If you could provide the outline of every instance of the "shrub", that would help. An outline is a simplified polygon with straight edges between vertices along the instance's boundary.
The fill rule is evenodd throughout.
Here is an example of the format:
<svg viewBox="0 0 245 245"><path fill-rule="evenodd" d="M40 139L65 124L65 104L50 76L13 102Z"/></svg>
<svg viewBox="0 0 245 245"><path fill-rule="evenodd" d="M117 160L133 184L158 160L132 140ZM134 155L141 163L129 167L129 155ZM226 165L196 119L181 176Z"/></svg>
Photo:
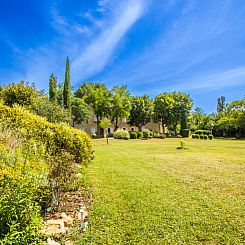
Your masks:
<svg viewBox="0 0 245 245"><path fill-rule="evenodd" d="M150 131L149 130L145 130L144 132L143 130L143 138L147 139L150 138L151 134L150 136Z"/></svg>
<svg viewBox="0 0 245 245"><path fill-rule="evenodd" d="M208 137L211 141L213 139L213 135L209 135Z"/></svg>
<svg viewBox="0 0 245 245"><path fill-rule="evenodd" d="M143 138L143 132L138 132L138 138L141 138L139 139Z"/></svg>
<svg viewBox="0 0 245 245"><path fill-rule="evenodd" d="M93 155L93 149L91 140L86 133L70 127L64 124L54 124L49 122L43 118L38 116L34 115L20 107L16 107L12 108L5 106L0 103L0 122L5 123L14 128L19 129L22 134L30 138L32 138L43 143L46 147L47 153L52 154L59 154L60 151L64 151L73 156L76 163L80 164L84 163L85 164L91 160Z"/></svg>
<svg viewBox="0 0 245 245"><path fill-rule="evenodd" d="M207 135L203 135L203 139L206 140L208 139L208 136Z"/></svg>
<svg viewBox="0 0 245 245"><path fill-rule="evenodd" d="M130 132L130 139L137 139L137 133L135 132Z"/></svg>
<svg viewBox="0 0 245 245"><path fill-rule="evenodd" d="M201 134L200 136L199 134L200 139L203 139L204 137L205 136Z"/></svg>
<svg viewBox="0 0 245 245"><path fill-rule="evenodd" d="M202 135L207 135L211 134L211 131L207 130L197 130L193 133L195 134Z"/></svg>
<svg viewBox="0 0 245 245"><path fill-rule="evenodd" d="M11 84L7 86L2 88L1 96L3 97L4 104L10 106L14 106L12 105L17 104L23 106L29 106L33 104L35 100L38 96L38 93L35 88L34 85L25 84L24 81L19 82L21 83L15 84Z"/></svg>
<svg viewBox="0 0 245 245"><path fill-rule="evenodd" d="M95 133L91 135L94 140L97 136Z"/></svg>
<svg viewBox="0 0 245 245"><path fill-rule="evenodd" d="M114 132L113 137L116 139L123 139L128 140L130 137L129 132L127 130L119 129L118 130Z"/></svg>
<svg viewBox="0 0 245 245"><path fill-rule="evenodd" d="M182 137L189 137L190 131L189 129L182 129L181 132Z"/></svg>
<svg viewBox="0 0 245 245"><path fill-rule="evenodd" d="M166 134L160 134L159 137L161 139L165 139L166 138Z"/></svg>
<svg viewBox="0 0 245 245"><path fill-rule="evenodd" d="M193 134L191 135L192 139L196 139L197 137L197 135L195 134Z"/></svg>
<svg viewBox="0 0 245 245"><path fill-rule="evenodd" d="M157 132L153 132L153 138L159 138L160 134Z"/></svg>

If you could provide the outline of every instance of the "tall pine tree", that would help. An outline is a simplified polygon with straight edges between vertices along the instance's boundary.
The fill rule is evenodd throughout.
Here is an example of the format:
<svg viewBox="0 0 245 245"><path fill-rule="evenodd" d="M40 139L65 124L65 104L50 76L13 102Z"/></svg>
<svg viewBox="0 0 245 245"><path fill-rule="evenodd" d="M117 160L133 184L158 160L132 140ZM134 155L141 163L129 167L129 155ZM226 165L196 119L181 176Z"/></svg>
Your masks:
<svg viewBox="0 0 245 245"><path fill-rule="evenodd" d="M50 101L54 103L58 102L57 101L57 80L53 73L52 73L49 80L49 101Z"/></svg>
<svg viewBox="0 0 245 245"><path fill-rule="evenodd" d="M69 60L67 56L66 62L66 66L65 79L64 83L63 98L64 108L69 110L70 112L71 108L71 93L70 76L70 69Z"/></svg>

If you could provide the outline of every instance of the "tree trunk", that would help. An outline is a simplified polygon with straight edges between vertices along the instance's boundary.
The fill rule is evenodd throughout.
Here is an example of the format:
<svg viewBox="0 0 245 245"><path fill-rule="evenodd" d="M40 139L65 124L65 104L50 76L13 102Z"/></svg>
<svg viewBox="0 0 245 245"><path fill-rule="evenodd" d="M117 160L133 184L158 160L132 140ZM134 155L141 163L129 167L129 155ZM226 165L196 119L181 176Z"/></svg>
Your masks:
<svg viewBox="0 0 245 245"><path fill-rule="evenodd" d="M165 134L165 124L163 120L162 121L162 126L163 134Z"/></svg>
<svg viewBox="0 0 245 245"><path fill-rule="evenodd" d="M100 138L101 134L100 133L99 118L97 115L96 117L97 131L97 138Z"/></svg>
<svg viewBox="0 0 245 245"><path fill-rule="evenodd" d="M174 124L174 131L176 137L177 135L177 124Z"/></svg>

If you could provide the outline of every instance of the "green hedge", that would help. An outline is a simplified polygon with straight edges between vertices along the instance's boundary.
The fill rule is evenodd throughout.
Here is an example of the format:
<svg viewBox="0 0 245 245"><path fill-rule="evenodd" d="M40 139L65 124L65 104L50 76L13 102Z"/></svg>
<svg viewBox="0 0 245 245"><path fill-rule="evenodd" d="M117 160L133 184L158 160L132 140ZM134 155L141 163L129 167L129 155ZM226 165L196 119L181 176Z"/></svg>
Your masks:
<svg viewBox="0 0 245 245"><path fill-rule="evenodd" d="M92 158L93 154L93 148L91 140L89 136L85 133L74 128L72 128L65 124L56 124L48 122L47 120L38 116L34 115L20 107L16 107L12 108L4 105L0 103L0 122L10 127L20 129L21 133L27 137L32 138L45 144L46 148L48 152L57 152L61 151L66 152L73 156L76 163L81 164L89 162Z"/></svg>
<svg viewBox="0 0 245 245"><path fill-rule="evenodd" d="M207 130L197 130L193 133L195 134L202 135L211 135L211 131Z"/></svg>
<svg viewBox="0 0 245 245"><path fill-rule="evenodd" d="M119 129L113 133L113 137L116 139L123 139L128 140L130 137L130 135L128 131L127 130Z"/></svg>
<svg viewBox="0 0 245 245"><path fill-rule="evenodd" d="M130 132L130 139L137 139L137 132Z"/></svg>

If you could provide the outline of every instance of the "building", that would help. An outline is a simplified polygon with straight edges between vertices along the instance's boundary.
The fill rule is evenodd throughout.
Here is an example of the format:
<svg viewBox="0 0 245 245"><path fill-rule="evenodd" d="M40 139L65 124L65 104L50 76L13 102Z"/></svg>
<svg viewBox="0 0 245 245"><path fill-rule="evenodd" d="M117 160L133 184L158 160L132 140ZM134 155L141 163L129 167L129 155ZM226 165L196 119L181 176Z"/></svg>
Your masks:
<svg viewBox="0 0 245 245"><path fill-rule="evenodd" d="M88 135L92 136L93 134L97 134L97 118L93 115L89 118L91 119L87 122L83 122L77 125L75 125L76 128L86 132ZM163 133L163 131L161 123L157 123L151 122L142 127L142 131L148 130L160 133ZM131 126L127 123L127 119L126 118L122 118L120 121L119 126L120 129L131 131L138 131L138 128L133 126ZM112 125L110 125L108 129L108 135L113 134L114 130L114 126ZM104 131L105 130L101 129L100 135L104 135Z"/></svg>

